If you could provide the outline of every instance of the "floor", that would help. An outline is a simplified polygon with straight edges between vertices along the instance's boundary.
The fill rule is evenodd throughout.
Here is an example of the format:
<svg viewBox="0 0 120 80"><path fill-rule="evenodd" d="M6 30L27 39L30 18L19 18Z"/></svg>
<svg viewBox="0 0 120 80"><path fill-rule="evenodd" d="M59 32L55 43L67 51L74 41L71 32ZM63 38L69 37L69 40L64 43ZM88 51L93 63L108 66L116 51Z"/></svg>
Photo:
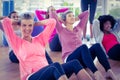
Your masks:
<svg viewBox="0 0 120 80"><path fill-rule="evenodd" d="M7 52L8 54L8 48L6 47L0 47L0 78L3 80L20 80L19 75L19 67L18 69L19 65L14 63L11 63L9 60ZM116 75L119 79L120 80L120 62L116 62L116 61L109 60L112 67L112 69ZM54 62L58 61L58 62L62 63L61 56L61 52L51 52L49 49L48 51L49 53ZM105 74L104 70L98 62L99 61L94 62L96 63L96 65L100 71L101 71L104 76ZM74 76L73 78L69 79L71 80L75 80Z"/></svg>

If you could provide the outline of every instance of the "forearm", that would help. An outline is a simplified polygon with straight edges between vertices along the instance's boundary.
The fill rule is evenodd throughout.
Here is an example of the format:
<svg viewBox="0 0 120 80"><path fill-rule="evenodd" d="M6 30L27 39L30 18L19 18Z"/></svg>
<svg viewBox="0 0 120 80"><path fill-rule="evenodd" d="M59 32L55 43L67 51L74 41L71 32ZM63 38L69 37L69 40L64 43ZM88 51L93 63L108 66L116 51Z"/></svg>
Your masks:
<svg viewBox="0 0 120 80"><path fill-rule="evenodd" d="M88 20L89 13L90 12L86 11L84 12L78 16L80 20L79 24L77 26L81 28L82 29L84 29L86 25Z"/></svg>
<svg viewBox="0 0 120 80"><path fill-rule="evenodd" d="M45 16L47 12L43 10L35 10L35 13L40 14L44 14Z"/></svg>
<svg viewBox="0 0 120 80"><path fill-rule="evenodd" d="M40 20L44 20L44 17L42 16L42 12L41 12L38 10L35 11L35 12L38 19ZM43 13L44 13L44 12L43 11ZM46 14L46 13L45 12L45 14Z"/></svg>
<svg viewBox="0 0 120 80"><path fill-rule="evenodd" d="M2 23L4 31L5 34L8 40L10 45L16 54L18 51L17 50L21 44L21 40L15 33L13 29L12 23L14 22L10 19L8 18L4 18L6 19L3 19Z"/></svg>
<svg viewBox="0 0 120 80"><path fill-rule="evenodd" d="M42 20L34 23L34 26L45 26L49 20L50 19L44 19L46 20Z"/></svg>
<svg viewBox="0 0 120 80"><path fill-rule="evenodd" d="M57 13L61 13L66 11L70 8L63 8L56 10Z"/></svg>
<svg viewBox="0 0 120 80"><path fill-rule="evenodd" d="M78 15L78 18L81 19L85 17L85 16L89 14L88 10L86 11L85 11Z"/></svg>
<svg viewBox="0 0 120 80"><path fill-rule="evenodd" d="M50 15L50 18L54 18L58 23L59 21L59 19L56 12L55 11L51 11L49 15Z"/></svg>
<svg viewBox="0 0 120 80"><path fill-rule="evenodd" d="M51 13L50 17L55 19L56 21L56 30L59 32L61 32L63 28L62 25L63 22L64 23L64 20L62 23L61 19L60 21L59 19L56 12L55 11L51 11Z"/></svg>
<svg viewBox="0 0 120 80"><path fill-rule="evenodd" d="M50 19L52 18L48 19L47 20L45 24L46 27L43 31L40 36L44 36L42 37L43 43L43 45L46 45L48 42L53 31L55 27L56 23L55 19ZM38 36L38 39L41 40L41 37Z"/></svg>

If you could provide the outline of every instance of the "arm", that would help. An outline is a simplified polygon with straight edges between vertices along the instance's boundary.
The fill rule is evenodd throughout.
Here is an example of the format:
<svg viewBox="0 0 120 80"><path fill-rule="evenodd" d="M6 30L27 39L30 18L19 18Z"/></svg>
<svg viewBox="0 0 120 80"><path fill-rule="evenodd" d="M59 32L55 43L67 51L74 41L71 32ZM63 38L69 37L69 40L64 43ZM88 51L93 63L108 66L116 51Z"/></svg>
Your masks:
<svg viewBox="0 0 120 80"><path fill-rule="evenodd" d="M63 8L56 10L57 13L61 13L66 11L70 9L68 8Z"/></svg>
<svg viewBox="0 0 120 80"><path fill-rule="evenodd" d="M4 32L3 26L2 23L3 20L1 20L0 21L0 29ZM18 22L16 20L12 20L12 24L15 24L15 26ZM2 18L4 19L6 17Z"/></svg>
<svg viewBox="0 0 120 80"><path fill-rule="evenodd" d="M77 17L81 20L80 21L77 26L77 27L81 27L79 28L84 29L87 23L89 14L88 10L83 12Z"/></svg>
<svg viewBox="0 0 120 80"><path fill-rule="evenodd" d="M44 26L48 23L49 19L44 19L46 20L42 20L34 23L34 26Z"/></svg>
<svg viewBox="0 0 120 80"><path fill-rule="evenodd" d="M117 33L120 33L120 20L119 18L116 22L116 23L113 30L114 31Z"/></svg>
<svg viewBox="0 0 120 80"><path fill-rule="evenodd" d="M46 15L47 12L43 10L36 10L35 12Z"/></svg>
<svg viewBox="0 0 120 80"><path fill-rule="evenodd" d="M2 16L2 18L0 15L0 28L4 33L3 24L2 26L2 21L5 17L6 19L6 16Z"/></svg>
<svg viewBox="0 0 120 80"><path fill-rule="evenodd" d="M50 11L50 14L49 14L52 19L53 17L56 21L56 28L58 32L62 31L63 27L62 26L62 21L61 23L58 17L56 12L54 11Z"/></svg>
<svg viewBox="0 0 120 80"><path fill-rule="evenodd" d="M120 19L119 19L115 21L117 22L116 23L113 29L113 31L115 34L119 42L120 42Z"/></svg>
<svg viewBox="0 0 120 80"><path fill-rule="evenodd" d="M48 12L41 10L35 10L36 15L39 20L44 20L44 17L41 15L43 14L47 15L45 14Z"/></svg>
<svg viewBox="0 0 120 80"><path fill-rule="evenodd" d="M46 26L46 27L41 34L38 35L39 41L43 40L42 41L44 46L47 44L50 37L55 27L56 23L55 19L50 18L45 20L44 20L40 22L41 24ZM42 37L43 38L40 37L41 35Z"/></svg>
<svg viewBox="0 0 120 80"><path fill-rule="evenodd" d="M13 24L11 20L12 19L7 18L3 19L2 25L3 25L4 32L10 44L10 45L16 54L18 50L16 50L20 48L19 47L21 44L21 40L14 32L12 25Z"/></svg>
<svg viewBox="0 0 120 80"><path fill-rule="evenodd" d="M106 51L102 44L103 35L104 35L102 31L100 29L100 23L98 19L96 19L93 21L92 32L93 30L93 35L95 39L96 43L100 43L101 46L104 52L106 52Z"/></svg>
<svg viewBox="0 0 120 80"><path fill-rule="evenodd" d="M43 26L45 30L46 26L45 25L40 22L42 21L37 21L39 22L35 22L34 26ZM49 42L53 39L56 34L56 29L53 30L55 31L53 31L49 40Z"/></svg>
<svg viewBox="0 0 120 80"><path fill-rule="evenodd" d="M100 24L99 20L95 19L93 22L92 30L93 32L94 37L96 41L96 42L100 42L100 36L102 33L102 31L100 31Z"/></svg>

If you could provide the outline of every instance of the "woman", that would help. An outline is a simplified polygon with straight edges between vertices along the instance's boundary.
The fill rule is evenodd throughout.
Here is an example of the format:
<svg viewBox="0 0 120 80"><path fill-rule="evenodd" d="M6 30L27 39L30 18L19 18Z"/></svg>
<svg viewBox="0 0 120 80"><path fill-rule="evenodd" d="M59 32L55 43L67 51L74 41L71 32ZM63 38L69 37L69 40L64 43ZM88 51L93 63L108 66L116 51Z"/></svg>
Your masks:
<svg viewBox="0 0 120 80"><path fill-rule="evenodd" d="M9 58L11 61L11 62L15 63L19 63L18 59L17 58L14 53L14 52L10 46L9 47ZM15 32L17 36L21 37L21 33L19 25L15 24L12 24L14 32ZM34 26L32 34L33 38L34 36L38 36L36 35L38 34L42 31L39 31L43 28L40 26ZM16 11L12 11L9 15L8 17L11 19L15 20L19 20L19 17L17 12ZM33 17L34 19L34 14L29 12ZM7 41L8 43L9 45L9 41Z"/></svg>
<svg viewBox="0 0 120 80"><path fill-rule="evenodd" d="M15 53L19 61L20 69L21 80L56 80L69 80L66 78L68 77L71 76L72 73L76 73L76 74L79 80L80 79L82 78L84 80L82 77L82 76L86 78L88 80L92 80L91 78L85 71L77 60L72 61L65 64L62 64L62 66L58 63L53 63L49 65L45 56L45 46L47 43L52 32L53 31L56 24L56 22L55 20L50 18L51 19L44 20L34 24L39 25L46 25L46 27L44 31L37 36L36 37L32 37L31 34L33 30L34 22L33 18L32 17L29 13L26 13L22 15L20 20L18 24L20 25L21 32L22 34L22 38L21 38L16 35L15 34L13 30L12 24L16 23L14 20L13 22L8 18L3 19L2 24L0 21L0 27L5 33L10 44L10 45ZM34 63L34 67L33 65ZM64 71L63 69L64 67ZM72 65L73 64L75 65ZM50 75L47 75L48 74ZM66 76L67 74L67 77Z"/></svg>
<svg viewBox="0 0 120 80"><path fill-rule="evenodd" d="M60 41L59 40L57 33L56 35L56 30L55 28L50 38L49 43L49 47L51 50L52 51L61 51L62 50ZM50 9L56 11L57 13L61 13L67 11L68 9L69 8L64 8L56 10L55 9L53 6L49 6L51 7L48 7L47 11L36 10L35 12L39 20L49 19L47 18L51 17L49 15L49 11ZM42 14L46 15L45 16L45 18L44 18ZM45 29L45 26L44 27Z"/></svg>
<svg viewBox="0 0 120 80"><path fill-rule="evenodd" d="M99 16L98 20L95 20L93 26L93 30L96 41L96 42L100 43L103 49L109 58L113 60L120 61L120 53L119 55L120 51L120 42L119 44L120 40L120 36L119 38L120 30L120 18L117 22L116 24L116 21L113 16L109 15L101 15L103 16Z"/></svg>
<svg viewBox="0 0 120 80"><path fill-rule="evenodd" d="M89 20L90 26L89 25L90 29L89 27L90 31L90 43L93 44L94 44L94 40L92 31L92 27L95 14L97 6L97 0L81 0L81 8L82 12L83 12L87 10L91 11L90 12ZM86 39L86 34L87 26L86 26L83 32L83 42L84 42L88 41Z"/></svg>
<svg viewBox="0 0 120 80"><path fill-rule="evenodd" d="M44 20L43 14L44 16L45 14L45 18L49 18L49 9L51 8L57 12L58 13L62 13L68 10L70 8L64 8L58 9L56 10L53 6L49 6L47 10L48 11L39 10L35 10L36 15L39 20Z"/></svg>
<svg viewBox="0 0 120 80"><path fill-rule="evenodd" d="M62 23L59 21L55 11L52 11L52 12L51 16L56 19L57 22L56 27L61 43L62 47L62 57L64 62L68 62L72 60L76 59L81 63L84 68L89 68L93 73L96 80L105 80L101 73L98 70L95 66L93 62L93 60L97 55L97 57L99 61L105 69L107 73L108 76L106 77L110 77L114 80L116 80L116 78L110 67L110 66L105 54L104 53L100 45L98 44L94 44L89 50L87 46L82 44L82 33L87 21L89 12L87 11L86 11L82 13L78 16L80 20L80 21L76 27L73 27L74 21L75 23L75 18L73 13L70 11L65 12L62 16L62 18L64 22L64 24L60 24Z"/></svg>

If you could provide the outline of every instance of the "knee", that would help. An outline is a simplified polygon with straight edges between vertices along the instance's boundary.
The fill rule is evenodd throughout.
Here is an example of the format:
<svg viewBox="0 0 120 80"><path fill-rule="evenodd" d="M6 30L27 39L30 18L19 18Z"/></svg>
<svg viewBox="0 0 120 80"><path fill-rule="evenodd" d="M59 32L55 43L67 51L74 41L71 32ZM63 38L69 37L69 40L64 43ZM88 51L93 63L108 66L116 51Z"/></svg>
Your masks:
<svg viewBox="0 0 120 80"><path fill-rule="evenodd" d="M19 62L17 58L13 52L12 50L9 54L9 58L11 61L11 62L15 63L19 63Z"/></svg>
<svg viewBox="0 0 120 80"><path fill-rule="evenodd" d="M75 65L73 66L77 65L81 64L80 63L77 59L75 59L70 62L73 64Z"/></svg>
<svg viewBox="0 0 120 80"><path fill-rule="evenodd" d="M92 46L94 46L98 49L102 47L99 45L101 44L97 43Z"/></svg>
<svg viewBox="0 0 120 80"><path fill-rule="evenodd" d="M61 64L57 62L55 62L54 65L56 67L61 67Z"/></svg>
<svg viewBox="0 0 120 80"><path fill-rule="evenodd" d="M88 45L83 44L81 47L82 50L88 51L89 50L87 46Z"/></svg>
<svg viewBox="0 0 120 80"><path fill-rule="evenodd" d="M81 65L79 60L76 59L74 60L73 61L74 66L77 66L80 65L78 66L82 68L82 65Z"/></svg>
<svg viewBox="0 0 120 80"><path fill-rule="evenodd" d="M81 47L85 49L86 47L88 49L87 45L83 44Z"/></svg>
<svg viewBox="0 0 120 80"><path fill-rule="evenodd" d="M47 72L54 73L55 71L55 74L57 70L58 72L58 69L54 66L49 66L49 68L45 69L49 71Z"/></svg>
<svg viewBox="0 0 120 80"><path fill-rule="evenodd" d="M79 60L75 59L74 59L72 63L75 64L72 66L78 66L82 68L82 66Z"/></svg>
<svg viewBox="0 0 120 80"><path fill-rule="evenodd" d="M53 63L56 65L60 65L60 63L58 62Z"/></svg>
<svg viewBox="0 0 120 80"><path fill-rule="evenodd" d="M79 61L77 60L73 60L72 63L73 64L75 65L72 65L72 68L74 71L76 75L82 68L83 70L83 68Z"/></svg>

